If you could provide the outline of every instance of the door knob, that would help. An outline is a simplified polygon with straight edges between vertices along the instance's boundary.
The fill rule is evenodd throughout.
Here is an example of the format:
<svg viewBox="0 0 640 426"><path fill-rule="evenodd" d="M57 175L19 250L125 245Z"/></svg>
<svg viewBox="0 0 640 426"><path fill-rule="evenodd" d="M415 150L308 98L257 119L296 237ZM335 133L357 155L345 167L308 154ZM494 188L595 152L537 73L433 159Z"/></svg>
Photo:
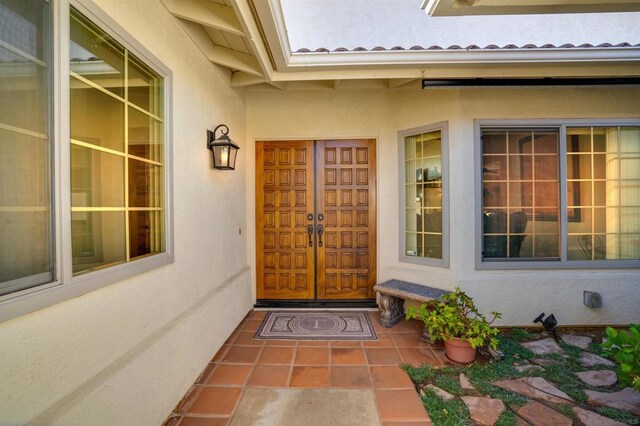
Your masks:
<svg viewBox="0 0 640 426"><path fill-rule="evenodd" d="M322 237L322 235L324 231L324 229L323 225L317 225L318 241L318 246L321 247L323 246Z"/></svg>
<svg viewBox="0 0 640 426"><path fill-rule="evenodd" d="M313 230L313 225L311 224L310 223L307 227L307 232L309 240L308 241L309 247L313 247L313 242L312 238Z"/></svg>

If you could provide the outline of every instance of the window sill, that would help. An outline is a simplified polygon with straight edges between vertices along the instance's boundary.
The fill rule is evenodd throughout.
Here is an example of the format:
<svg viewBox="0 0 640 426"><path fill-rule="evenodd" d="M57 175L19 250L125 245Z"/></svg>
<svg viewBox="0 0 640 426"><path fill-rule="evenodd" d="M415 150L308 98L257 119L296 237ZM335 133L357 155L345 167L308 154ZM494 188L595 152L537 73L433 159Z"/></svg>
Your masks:
<svg viewBox="0 0 640 426"><path fill-rule="evenodd" d="M146 258L75 277L68 283L51 283L36 287L13 297L9 296L4 300L0 301L0 323L16 318L82 295L118 282L173 263L173 255L168 253L163 253Z"/></svg>

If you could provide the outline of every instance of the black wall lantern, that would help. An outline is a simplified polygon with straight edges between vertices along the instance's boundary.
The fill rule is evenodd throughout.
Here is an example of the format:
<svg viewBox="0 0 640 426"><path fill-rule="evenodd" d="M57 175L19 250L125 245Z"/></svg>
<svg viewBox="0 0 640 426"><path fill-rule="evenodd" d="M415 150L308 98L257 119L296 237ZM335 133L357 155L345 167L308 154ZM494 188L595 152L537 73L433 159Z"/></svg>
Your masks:
<svg viewBox="0 0 640 426"><path fill-rule="evenodd" d="M213 132L209 130L207 130L208 149L212 150L214 168L224 170L234 170L237 156L237 151L240 149L238 145L233 142L228 135L229 131L228 127L223 124L216 126ZM216 137L219 128L220 130L220 136Z"/></svg>

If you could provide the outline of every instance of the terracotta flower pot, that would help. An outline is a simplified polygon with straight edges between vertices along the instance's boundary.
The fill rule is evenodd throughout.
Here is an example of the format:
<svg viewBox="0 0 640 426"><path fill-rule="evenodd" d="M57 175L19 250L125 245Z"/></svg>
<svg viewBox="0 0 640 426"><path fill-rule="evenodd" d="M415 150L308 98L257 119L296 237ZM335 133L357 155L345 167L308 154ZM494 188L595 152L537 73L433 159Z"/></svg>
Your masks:
<svg viewBox="0 0 640 426"><path fill-rule="evenodd" d="M473 348L469 342L462 340L458 338L453 338L445 341L445 353L447 357L451 360L455 362L462 363L470 363L474 361L476 356L476 348Z"/></svg>

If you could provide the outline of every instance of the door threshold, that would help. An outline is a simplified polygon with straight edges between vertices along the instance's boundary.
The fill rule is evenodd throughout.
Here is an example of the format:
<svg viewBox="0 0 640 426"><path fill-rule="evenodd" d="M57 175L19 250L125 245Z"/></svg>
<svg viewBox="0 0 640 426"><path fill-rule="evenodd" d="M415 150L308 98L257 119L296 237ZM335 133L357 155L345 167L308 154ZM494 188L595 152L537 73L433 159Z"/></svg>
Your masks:
<svg viewBox="0 0 640 426"><path fill-rule="evenodd" d="M262 299L256 301L253 308L260 309L274 308L291 309L374 309L379 309L375 299L367 300L311 300L276 300Z"/></svg>

